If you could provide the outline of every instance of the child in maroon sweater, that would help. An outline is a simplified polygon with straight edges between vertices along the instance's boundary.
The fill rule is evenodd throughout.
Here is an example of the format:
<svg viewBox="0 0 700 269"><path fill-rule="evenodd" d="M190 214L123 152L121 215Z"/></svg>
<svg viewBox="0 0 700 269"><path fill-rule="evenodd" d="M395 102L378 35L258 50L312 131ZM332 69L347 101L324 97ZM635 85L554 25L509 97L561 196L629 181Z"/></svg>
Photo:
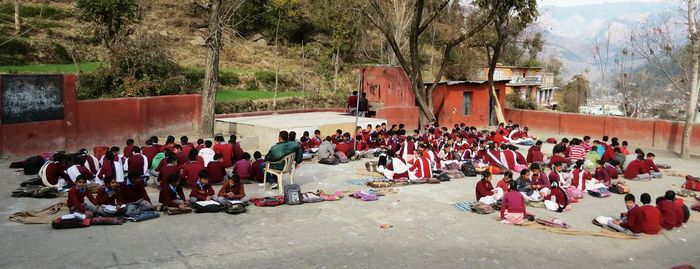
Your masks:
<svg viewBox="0 0 700 269"><path fill-rule="evenodd" d="M257 151L253 153L253 158L256 160L252 163L251 172L251 179L252 179L259 183L262 183L264 174L263 171L264 168L262 167L265 162L265 161L262 157L261 152Z"/></svg>
<svg viewBox="0 0 700 269"><path fill-rule="evenodd" d="M220 153L214 154L214 160L208 163L207 170L209 178L209 182L212 184L216 184L220 183L224 181L227 174L225 169L225 165L221 162L223 157Z"/></svg>
<svg viewBox="0 0 700 269"><path fill-rule="evenodd" d="M167 180L161 181L160 188L159 202L162 204L161 209L164 209L164 207L176 207L182 209L186 208L187 202L183 190L180 183L180 179L178 175L170 175Z"/></svg>
<svg viewBox="0 0 700 269"><path fill-rule="evenodd" d="M90 192L87 190L85 177L83 175L79 175L75 181L75 185L69 190L68 195L67 205L71 213L79 212L84 214L88 217L92 217L97 211L97 202ZM88 204L84 201L87 196L92 205Z"/></svg>
<svg viewBox="0 0 700 269"><path fill-rule="evenodd" d="M208 182L208 173L205 171L200 171L199 175L199 179L197 183L193 186L190 195L190 203L195 203L199 201L207 201L212 200L215 193L212 187Z"/></svg>
<svg viewBox="0 0 700 269"><path fill-rule="evenodd" d="M251 157L249 153L245 152L244 152L241 159L236 162L233 167L233 175L237 175L242 183L247 184L252 183L250 182L252 171L252 165L249 159Z"/></svg>
<svg viewBox="0 0 700 269"><path fill-rule="evenodd" d="M228 179L223 185L218 194L217 201L222 204L225 205L229 204L233 201L238 200L243 200L246 195L244 186L238 177L234 175L233 177Z"/></svg>

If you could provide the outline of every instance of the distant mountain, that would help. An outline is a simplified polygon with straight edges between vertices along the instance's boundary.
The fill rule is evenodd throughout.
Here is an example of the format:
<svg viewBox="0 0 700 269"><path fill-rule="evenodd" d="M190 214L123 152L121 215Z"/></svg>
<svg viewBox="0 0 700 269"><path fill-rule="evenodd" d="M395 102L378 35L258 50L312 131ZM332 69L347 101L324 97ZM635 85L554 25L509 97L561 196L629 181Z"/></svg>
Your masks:
<svg viewBox="0 0 700 269"><path fill-rule="evenodd" d="M665 21L673 15L678 15L681 10L677 3L672 1L652 2L642 2L631 1L625 2L582 5L561 7L555 6L546 6L540 7L540 16L534 28L544 33L545 45L542 55L546 58L550 55L554 55L564 63L565 70L563 79L567 80L569 76L589 70L588 77L593 80L599 79L600 75L596 68L592 52L595 46L596 38L602 47L610 34L609 61L613 66L615 57L624 47L628 47L631 30L638 27L643 21ZM605 52L605 48L601 48L601 53Z"/></svg>

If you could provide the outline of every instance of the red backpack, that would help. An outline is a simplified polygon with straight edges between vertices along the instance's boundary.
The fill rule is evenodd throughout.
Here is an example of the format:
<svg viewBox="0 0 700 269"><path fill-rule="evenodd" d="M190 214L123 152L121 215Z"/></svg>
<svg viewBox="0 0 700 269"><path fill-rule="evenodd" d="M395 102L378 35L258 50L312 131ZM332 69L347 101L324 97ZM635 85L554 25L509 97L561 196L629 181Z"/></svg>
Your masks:
<svg viewBox="0 0 700 269"><path fill-rule="evenodd" d="M689 190L696 191L700 191L700 178L696 178L689 175L687 176L686 177L686 181L683 185L684 188Z"/></svg>
<svg viewBox="0 0 700 269"><path fill-rule="evenodd" d="M285 203L284 200L284 196L280 195L278 196L273 196L261 198L255 198L250 200L252 203L259 207L272 207L280 205Z"/></svg>

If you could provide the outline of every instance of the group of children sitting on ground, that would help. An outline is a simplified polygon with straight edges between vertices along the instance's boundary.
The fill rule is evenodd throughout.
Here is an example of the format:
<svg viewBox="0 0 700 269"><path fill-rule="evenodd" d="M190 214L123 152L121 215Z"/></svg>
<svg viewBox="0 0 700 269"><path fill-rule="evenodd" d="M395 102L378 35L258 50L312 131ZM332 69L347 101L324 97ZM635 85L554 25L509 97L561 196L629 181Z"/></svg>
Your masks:
<svg viewBox="0 0 700 269"><path fill-rule="evenodd" d="M250 154L242 151L240 144L236 142L236 136L232 135L227 143L222 136L215 137L215 144L208 140L199 139L196 146L189 142L186 136L181 137L180 144L175 144L175 137L169 136L164 145L158 144L158 138L154 136L147 140L144 147L137 147L132 139L128 139L122 153L118 147L111 147L99 159L83 149L74 154L57 153L39 170L39 175L44 185L68 190L68 203L71 213L77 212L91 216L95 215L106 216L122 215L133 217L168 208L178 208L183 209L199 201L216 201L223 205L247 201L243 184L254 182L262 182L265 163L261 153L256 151L252 160ZM155 208L145 188L152 181L152 186L159 189L159 198L160 208ZM88 189L88 185L98 189L95 198ZM211 185L223 184L217 193ZM190 193L186 196L183 188L190 188Z"/></svg>
<svg viewBox="0 0 700 269"><path fill-rule="evenodd" d="M354 138L341 130L321 140L320 130L316 130L312 138L307 131L297 142L295 133L280 132L280 142L273 147L268 155L284 155L297 152L297 165L301 159L301 153L318 155L319 163L336 164L354 156L368 154L381 155L377 170L389 179L402 179L417 180L429 178L448 170L461 170L466 165L482 172L482 178L475 186L476 197L479 202L490 205L500 204L502 222L519 224L527 214L525 209L527 202L543 202L545 208L558 212L569 210L572 202L582 198L585 192L593 193L615 187L626 193L625 186L618 175L635 181L663 176L654 162L654 153L645 154L640 148L630 155L626 140L619 144L617 138L590 141L590 137L566 139L555 145L549 157L542 153L542 142L528 135L528 130L510 122L490 132L460 124L449 130L432 121L421 131L417 129L408 135L403 124L390 126L384 124L364 129L358 127ZM130 217L155 209L144 188L149 181L160 190L159 201L162 207L184 208L195 202L214 200L224 204L245 199L245 192L242 184L263 181L265 162L260 152L254 152L252 160L232 135L228 142L221 136L215 137L214 143L200 139L193 145L186 136L181 137L180 144L175 144L175 137L169 136L164 145L159 145L157 136L149 138L143 147L137 147L130 138L122 153L118 147L111 147L99 160L85 150L69 155L58 153L41 168L40 176L45 185L70 188L68 203L72 211L109 216L119 211ZM87 183L100 186L96 199L87 190ZM495 187L491 184L492 174L503 173L503 178ZM532 145L525 156L518 151L518 145ZM224 183L216 193L211 185ZM183 187L192 189L186 197ZM86 198L93 204L85 203Z"/></svg>

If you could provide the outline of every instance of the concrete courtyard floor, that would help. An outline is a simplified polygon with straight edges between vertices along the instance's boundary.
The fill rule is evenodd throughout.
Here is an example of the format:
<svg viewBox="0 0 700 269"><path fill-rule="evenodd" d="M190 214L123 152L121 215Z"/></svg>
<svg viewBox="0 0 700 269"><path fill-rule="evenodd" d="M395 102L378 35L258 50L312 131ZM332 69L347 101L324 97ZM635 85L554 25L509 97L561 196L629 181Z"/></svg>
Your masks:
<svg viewBox="0 0 700 269"><path fill-rule="evenodd" d="M8 221L7 217L16 211L43 207L64 199L11 198L9 193L28 177L7 168L11 160L2 160L0 164L1 187L0 202L0 268L667 268L681 264L700 266L700 215L693 215L686 227L632 240L554 234L546 231L500 224L495 219L498 214L482 215L458 211L450 205L456 202L474 200L474 188L477 178L463 178L441 184L404 186L374 202L365 202L346 197L339 201L268 208L250 206L247 214L235 215L221 213L166 216L140 223L129 223L119 226L95 226L82 229L54 230L48 225L25 225ZM349 184L348 179L367 178L356 173L364 168L364 161L334 166L324 166L314 163L304 163L295 178L304 191L318 190L351 191L367 188ZM587 197L573 206L572 210L562 214L535 208L527 209L538 216L556 216L562 218L576 230L601 231L590 222L595 217L601 215L617 216L624 209L623 196L614 194L606 199ZM629 182L635 196L647 191L655 198L670 188L679 188L683 181L682 177L667 176L650 182ZM670 153L657 152L658 162L674 165L671 171L681 174L696 173L700 164L698 159L682 161ZM263 193L256 184L245 186L249 196L259 196ZM157 190L149 189L151 199L157 201ZM388 223L394 227L385 231L379 227ZM542 151L551 152L551 144Z"/></svg>

